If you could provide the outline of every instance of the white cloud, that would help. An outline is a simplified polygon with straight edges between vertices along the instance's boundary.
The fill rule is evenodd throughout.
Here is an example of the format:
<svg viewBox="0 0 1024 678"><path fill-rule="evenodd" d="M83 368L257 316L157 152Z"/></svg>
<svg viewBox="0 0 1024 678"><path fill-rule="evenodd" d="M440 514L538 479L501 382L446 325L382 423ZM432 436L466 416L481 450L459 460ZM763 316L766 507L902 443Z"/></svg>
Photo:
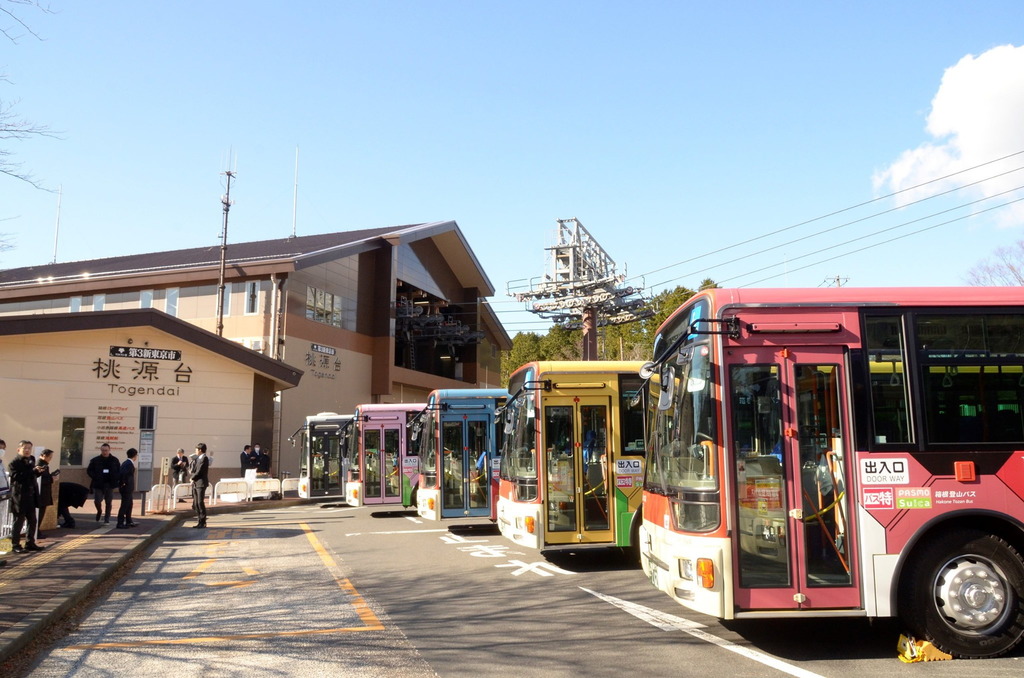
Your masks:
<svg viewBox="0 0 1024 678"><path fill-rule="evenodd" d="M889 193L906 189L1024 150L1024 46L1003 45L978 55L968 55L945 71L939 88L932 101L925 130L933 139L903 153L890 166L876 173L873 179L876 191ZM1024 154L952 177L903 194L898 199L903 203L1016 168L1024 166ZM987 180L970 189L971 196L957 194L960 202L994 195L1024 184L1024 169L999 178ZM1000 225L1024 224L1024 203L997 212ZM979 210L1021 195L1015 193L979 205Z"/></svg>

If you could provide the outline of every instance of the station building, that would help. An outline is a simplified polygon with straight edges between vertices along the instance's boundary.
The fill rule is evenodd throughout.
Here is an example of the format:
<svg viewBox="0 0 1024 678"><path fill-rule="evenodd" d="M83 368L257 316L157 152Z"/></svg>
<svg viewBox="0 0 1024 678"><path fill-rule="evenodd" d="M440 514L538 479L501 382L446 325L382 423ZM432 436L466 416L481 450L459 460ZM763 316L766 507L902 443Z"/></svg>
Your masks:
<svg viewBox="0 0 1024 678"><path fill-rule="evenodd" d="M237 477L242 446L257 443L270 452L274 475L298 473L300 451L289 440L308 415L324 411L351 412L361 403L420 402L435 388L499 388L501 351L511 349L511 341L486 300L495 291L455 221L445 221L34 266L0 271L0 436L9 442L25 439L60 452L63 480L85 481L84 466L106 440L120 459L128 446L152 452L153 482L159 482L160 461L180 446L190 454L197 442L206 442L212 454L214 478Z"/></svg>

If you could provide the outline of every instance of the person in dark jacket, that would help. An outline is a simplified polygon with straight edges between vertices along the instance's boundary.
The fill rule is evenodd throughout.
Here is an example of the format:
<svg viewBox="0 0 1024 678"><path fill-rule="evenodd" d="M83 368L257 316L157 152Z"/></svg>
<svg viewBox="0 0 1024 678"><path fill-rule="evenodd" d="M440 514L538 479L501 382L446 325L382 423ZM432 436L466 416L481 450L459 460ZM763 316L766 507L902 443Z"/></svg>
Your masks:
<svg viewBox="0 0 1024 678"><path fill-rule="evenodd" d="M86 487L77 483L63 481L59 484L58 493L58 513L63 519L63 527L69 529L74 528L76 524L74 518L70 515L69 507L79 508L83 506L88 499L90 490Z"/></svg>
<svg viewBox="0 0 1024 678"><path fill-rule="evenodd" d="M208 448L203 442L196 445L196 452L192 459L190 467L190 479L192 483L193 510L197 513L197 524L193 528L205 528L207 517L205 501L205 495L209 482L208 476L210 460L206 453Z"/></svg>
<svg viewBox="0 0 1024 678"><path fill-rule="evenodd" d="M119 480L120 504L117 516L117 528L124 529L138 526L132 520L133 500L136 484L136 458L139 452L134 448L129 448L126 453L127 459L121 464L119 472Z"/></svg>
<svg viewBox="0 0 1024 678"><path fill-rule="evenodd" d="M21 553L43 550L35 542L37 527L36 522L39 493L37 481L42 469L36 465L32 452L33 446L31 442L23 440L19 444L16 457L8 464L12 489L11 508L14 517L11 535L13 553ZM22 527L26 527L26 546L20 545Z"/></svg>
<svg viewBox="0 0 1024 678"><path fill-rule="evenodd" d="M247 470L249 469L256 468L256 453L252 450L252 446L247 444L243 448L242 452L240 454L240 477L244 477Z"/></svg>
<svg viewBox="0 0 1024 678"><path fill-rule="evenodd" d="M40 459L37 465L43 469L39 475L39 490L37 532L36 539L45 538L44 534L41 531L45 514L48 507L53 505L53 485L54 479L59 475L60 471L56 470L51 472L49 467L53 454L53 450L45 449L40 454Z"/></svg>
<svg viewBox="0 0 1024 678"><path fill-rule="evenodd" d="M254 447L256 455L256 465L257 473L262 474L270 474L271 460L269 454L258 445Z"/></svg>
<svg viewBox="0 0 1024 678"><path fill-rule="evenodd" d="M180 484L188 482L189 459L185 455L183 448L178 448L176 452L176 456L171 459L171 469L174 484Z"/></svg>
<svg viewBox="0 0 1024 678"><path fill-rule="evenodd" d="M119 486L120 462L110 452L110 447L107 443L103 443L100 448L101 453L90 461L87 470L87 474L91 481L90 489L94 492L94 500L96 508L96 521L100 522L101 516L105 516L105 522L109 523L112 506L114 488ZM104 514L101 502L105 501L105 514Z"/></svg>

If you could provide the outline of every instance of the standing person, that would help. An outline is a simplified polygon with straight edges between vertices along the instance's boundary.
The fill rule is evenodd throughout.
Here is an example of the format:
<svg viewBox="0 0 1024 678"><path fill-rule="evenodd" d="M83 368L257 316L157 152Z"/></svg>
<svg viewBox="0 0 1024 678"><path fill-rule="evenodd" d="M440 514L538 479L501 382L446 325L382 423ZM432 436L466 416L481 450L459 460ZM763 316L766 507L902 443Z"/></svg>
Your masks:
<svg viewBox="0 0 1024 678"><path fill-rule="evenodd" d="M251 454L251 445L247 444L243 447L243 451L240 454L240 477L244 477L247 469L255 467L250 464Z"/></svg>
<svg viewBox="0 0 1024 678"><path fill-rule="evenodd" d="M8 498L9 484L7 480L6 471L6 466L0 461L0 509L6 508L4 505ZM6 451L6 444L4 440L0 439L0 460L2 460ZM0 521L6 521L6 512L0 510ZM6 559L0 558L0 566L6 565Z"/></svg>
<svg viewBox="0 0 1024 678"><path fill-rule="evenodd" d="M36 515L39 491L37 479L41 473L41 467L37 466L31 453L33 447L31 441L22 440L19 444L17 455L8 465L12 486L12 509L14 517L11 535L13 553L43 550L34 542L37 529ZM22 529L27 523L25 547L20 544Z"/></svg>
<svg viewBox="0 0 1024 678"><path fill-rule="evenodd" d="M257 469L257 473L269 474L270 472L271 462L269 454L265 451L257 444L254 449L256 456L255 468Z"/></svg>
<svg viewBox="0 0 1024 678"><path fill-rule="evenodd" d="M182 448L177 448L176 455L171 461L172 476L174 484L181 484L187 482L187 479L190 463Z"/></svg>
<svg viewBox="0 0 1024 678"><path fill-rule="evenodd" d="M46 538L41 531L45 515L49 506L53 505L53 485L54 479L59 475L60 471L56 470L51 472L49 467L53 454L53 450L45 449L40 454L40 459L37 465L43 469L40 473L37 529L36 539Z"/></svg>
<svg viewBox="0 0 1024 678"><path fill-rule="evenodd" d="M197 515L197 523L193 528L205 528L207 517L205 501L205 493L209 483L208 475L209 469L209 460L205 443L199 443L196 447L196 453L190 466L190 477L192 484L193 509Z"/></svg>
<svg viewBox="0 0 1024 678"><path fill-rule="evenodd" d="M109 523L112 506L114 488L119 484L120 461L111 454L109 444L103 443L100 448L100 455L92 458L87 468L87 474L91 481L91 488L94 493L94 501L96 509L96 521L100 522L101 516L105 516L104 522ZM105 514L102 509L101 501L105 501Z"/></svg>
<svg viewBox="0 0 1024 678"><path fill-rule="evenodd" d="M138 526L132 521L133 499L136 483L136 466L135 462L138 452L135 448L129 448L126 453L127 458L121 465L119 471L119 478L120 504L117 516L117 528L124 529Z"/></svg>

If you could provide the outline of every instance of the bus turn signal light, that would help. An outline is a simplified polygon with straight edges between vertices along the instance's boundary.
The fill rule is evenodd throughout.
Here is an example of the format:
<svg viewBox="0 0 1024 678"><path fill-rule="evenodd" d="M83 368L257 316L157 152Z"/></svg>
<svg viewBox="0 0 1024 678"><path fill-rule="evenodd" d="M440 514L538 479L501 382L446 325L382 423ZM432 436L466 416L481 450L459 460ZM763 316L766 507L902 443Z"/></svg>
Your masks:
<svg viewBox="0 0 1024 678"><path fill-rule="evenodd" d="M435 499L433 498L429 498L427 502L429 511L433 511L435 507Z"/></svg>
<svg viewBox="0 0 1024 678"><path fill-rule="evenodd" d="M530 534L535 534L535 518L532 516L527 516L524 520L524 524L527 532Z"/></svg>
<svg viewBox="0 0 1024 678"><path fill-rule="evenodd" d="M700 582L701 586L707 589L713 589L715 580L714 575L714 566L711 559L703 558L697 559L697 575Z"/></svg>

